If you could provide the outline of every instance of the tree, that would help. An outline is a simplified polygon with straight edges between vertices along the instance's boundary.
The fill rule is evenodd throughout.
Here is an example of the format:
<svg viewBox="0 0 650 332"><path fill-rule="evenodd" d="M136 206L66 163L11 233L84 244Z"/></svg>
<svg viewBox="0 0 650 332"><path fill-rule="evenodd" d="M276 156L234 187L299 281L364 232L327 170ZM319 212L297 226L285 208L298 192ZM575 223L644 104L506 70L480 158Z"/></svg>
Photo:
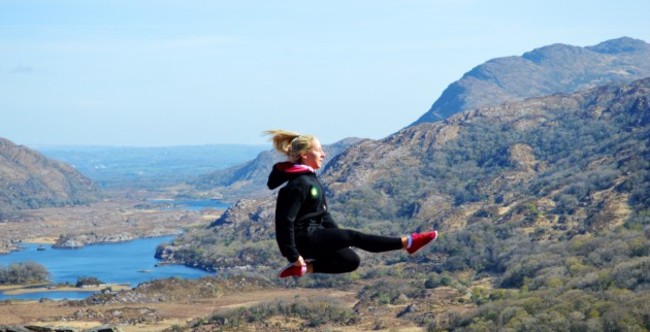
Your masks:
<svg viewBox="0 0 650 332"><path fill-rule="evenodd" d="M49 272L41 265L32 261L25 262L13 263L6 267L0 267L0 284L28 284L49 282Z"/></svg>

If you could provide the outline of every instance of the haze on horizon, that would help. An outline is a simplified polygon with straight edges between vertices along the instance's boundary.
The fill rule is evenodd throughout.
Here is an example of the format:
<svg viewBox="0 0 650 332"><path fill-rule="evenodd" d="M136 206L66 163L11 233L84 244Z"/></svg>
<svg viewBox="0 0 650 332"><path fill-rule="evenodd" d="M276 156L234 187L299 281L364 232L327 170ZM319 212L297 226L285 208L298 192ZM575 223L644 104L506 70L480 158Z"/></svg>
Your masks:
<svg viewBox="0 0 650 332"><path fill-rule="evenodd" d="M55 144L60 145L159 146L219 144L266 144L262 130L280 128L315 134L326 144L348 137L383 138L408 125L425 113L446 87L474 67L494 58L512 56L555 43L586 46L625 36L650 42L650 2L637 0L615 2L571 1L421 1L330 1L326 3L311 1L132 1L118 0L98 2L67 0L48 2L32 0L0 0L0 136L23 145Z"/></svg>

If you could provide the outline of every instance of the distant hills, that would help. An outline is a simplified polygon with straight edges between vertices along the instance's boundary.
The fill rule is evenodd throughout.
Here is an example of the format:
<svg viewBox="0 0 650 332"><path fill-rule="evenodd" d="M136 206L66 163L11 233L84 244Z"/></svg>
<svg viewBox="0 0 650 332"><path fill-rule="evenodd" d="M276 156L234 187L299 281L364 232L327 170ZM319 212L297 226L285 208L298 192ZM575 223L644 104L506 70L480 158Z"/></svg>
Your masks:
<svg viewBox="0 0 650 332"><path fill-rule="evenodd" d="M98 199L98 192L92 181L67 164L50 159L35 151L26 147L15 144L8 139L0 138L0 220L13 217L17 211L50 206L60 206L90 202Z"/></svg>
<svg viewBox="0 0 650 332"><path fill-rule="evenodd" d="M492 59L470 70L459 80L450 84L428 111L412 124L442 120L459 112L487 106L495 106L509 100L521 100L532 97L549 95L556 93L568 93L616 82L628 82L650 76L650 44L640 40L626 37L606 41L594 46L582 47L560 44L554 44L536 49L519 56L514 56Z"/></svg>
<svg viewBox="0 0 650 332"><path fill-rule="evenodd" d="M201 175L243 163L250 160L267 147L252 145L224 145L173 146L165 147L123 147L101 146L37 146L36 149L47 157L64 162L73 166L100 187L111 189L151 189L158 190L162 187L176 185Z"/></svg>
<svg viewBox="0 0 650 332"><path fill-rule="evenodd" d="M206 190L215 192L222 196L229 198L236 197L255 197L267 195L268 191L266 184L268 175L274 163L286 160L286 157L272 149L259 153L256 158L248 162L242 164L219 170L200 176L196 180L190 181L191 185L198 190ZM327 163L350 146L363 140L359 138L347 138L335 143L324 145L323 148L327 156Z"/></svg>

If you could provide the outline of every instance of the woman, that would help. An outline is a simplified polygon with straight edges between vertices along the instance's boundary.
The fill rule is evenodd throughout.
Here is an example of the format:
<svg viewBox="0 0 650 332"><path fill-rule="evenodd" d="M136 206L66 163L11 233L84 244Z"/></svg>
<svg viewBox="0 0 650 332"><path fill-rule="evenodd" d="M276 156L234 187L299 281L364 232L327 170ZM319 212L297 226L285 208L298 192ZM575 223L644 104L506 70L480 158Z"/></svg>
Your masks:
<svg viewBox="0 0 650 332"><path fill-rule="evenodd" d="M325 156L320 143L314 136L295 133L282 130L270 130L265 133L270 135L275 149L288 156L288 161L275 164L269 177L267 185L272 190L287 183L278 193L275 218L276 228L276 239L282 254L290 262L280 273L281 278L292 276L300 277L306 273L344 273L356 270L360 263L360 257L349 247L355 247L371 252L382 252L401 249L405 249L411 254L436 238L437 231L414 233L409 236L397 237L390 237L367 234L353 230L338 228L328 211L323 188L314 171L322 167Z"/></svg>

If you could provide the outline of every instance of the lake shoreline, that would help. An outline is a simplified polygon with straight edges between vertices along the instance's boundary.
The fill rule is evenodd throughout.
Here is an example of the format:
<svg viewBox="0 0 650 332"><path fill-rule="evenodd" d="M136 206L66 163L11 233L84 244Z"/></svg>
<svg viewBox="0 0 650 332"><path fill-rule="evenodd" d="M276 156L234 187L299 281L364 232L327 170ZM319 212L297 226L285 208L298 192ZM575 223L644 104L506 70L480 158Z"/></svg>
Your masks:
<svg viewBox="0 0 650 332"><path fill-rule="evenodd" d="M54 246L57 242L58 238L50 237L39 237L22 240L17 248L13 250L0 250L0 255L5 255L20 251L25 250L25 247L20 245L40 245L44 248L41 250L75 250L94 245L112 244L116 244L128 242L145 239L150 239L170 237L174 237L183 234L183 230L178 230L167 233L155 234L134 236L133 238L123 239L113 241L101 240L86 242L79 246L71 247L58 247Z"/></svg>
<svg viewBox="0 0 650 332"><path fill-rule="evenodd" d="M93 286L77 287L66 285L59 286L57 285L42 284L32 285L4 285L0 286L0 293L11 296L14 295L19 295L33 293L60 292L64 291L67 292L99 292L108 288L113 292L123 290L128 290L132 288L130 285L124 284L106 283L108 284L101 284Z"/></svg>
<svg viewBox="0 0 650 332"><path fill-rule="evenodd" d="M216 219L227 209L226 205L216 205L215 201L178 201L174 209L170 209L161 204L149 203L146 197L124 199L109 199L83 205L43 208L24 211L24 218L19 220L8 220L0 221L0 255L8 254L21 250L23 243L37 243L46 246L54 244L63 237L74 240L81 247L95 244L114 243L118 240L132 240L155 237L174 236L182 233L189 228L207 226ZM140 205L152 204L147 210Z"/></svg>
<svg viewBox="0 0 650 332"><path fill-rule="evenodd" d="M9 266L14 263L30 261L42 265L49 274L48 280L37 284L0 286L0 300L11 299L29 299L53 298L81 299L110 287L112 291L126 289L154 279L162 279L175 277L192 279L212 274L208 271L178 264L162 264L155 256L156 247L172 240L172 236L141 239L119 243L109 243L90 245L83 248L63 250L37 250L42 245L24 243L24 249L6 256L0 256L0 266ZM92 277L99 278L103 284L90 288L80 288L74 287L81 277Z"/></svg>

